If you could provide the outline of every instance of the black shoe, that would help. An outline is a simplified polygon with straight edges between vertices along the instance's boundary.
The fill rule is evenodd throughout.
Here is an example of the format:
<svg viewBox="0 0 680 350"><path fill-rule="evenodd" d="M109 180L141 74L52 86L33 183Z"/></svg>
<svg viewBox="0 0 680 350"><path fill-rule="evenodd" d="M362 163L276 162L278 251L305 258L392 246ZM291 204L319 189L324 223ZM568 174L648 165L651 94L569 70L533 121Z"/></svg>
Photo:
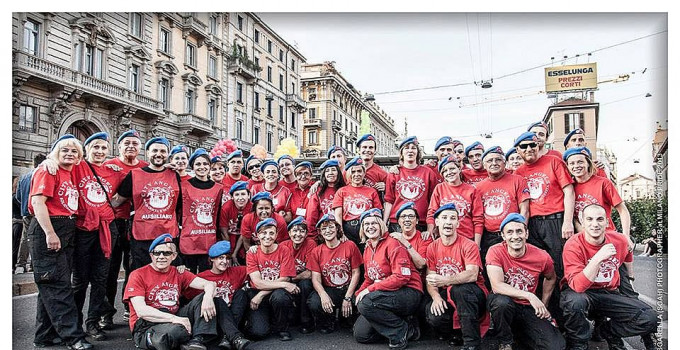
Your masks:
<svg viewBox="0 0 680 350"><path fill-rule="evenodd" d="M68 349L73 350L81 350L92 349L93 345L88 342L84 339L79 340L73 344L67 346Z"/></svg>
<svg viewBox="0 0 680 350"><path fill-rule="evenodd" d="M192 337L187 343L181 345L181 349L184 350L207 350L206 346L202 343L204 343L204 339L199 335Z"/></svg>
<svg viewBox="0 0 680 350"><path fill-rule="evenodd" d="M309 334L314 332L314 327L310 325L303 325L300 329L300 333L305 334Z"/></svg>
<svg viewBox="0 0 680 350"><path fill-rule="evenodd" d="M106 339L106 334L95 324L90 325L86 326L86 334L96 341L102 341Z"/></svg>
<svg viewBox="0 0 680 350"><path fill-rule="evenodd" d="M229 350L233 350L233 349L232 345L227 336L224 336L218 345L219 348L222 349Z"/></svg>
<svg viewBox="0 0 680 350"><path fill-rule="evenodd" d="M608 346L609 350L626 350L625 344L624 343L622 339L622 338L615 337L617 338L610 338L606 339Z"/></svg>
<svg viewBox="0 0 680 350"><path fill-rule="evenodd" d="M656 337L653 333L649 333L649 334L641 336L641 339L644 345L646 350L657 350L656 343L657 338Z"/></svg>
<svg viewBox="0 0 680 350"><path fill-rule="evenodd" d="M232 342L233 348L236 350L244 350L248 348L251 343L251 341L241 336L237 336Z"/></svg>
<svg viewBox="0 0 680 350"><path fill-rule="evenodd" d="M98 325L101 330L108 330L113 328L114 324L112 319L112 315L105 315L107 316L102 316L99 322L98 321Z"/></svg>
<svg viewBox="0 0 680 350"><path fill-rule="evenodd" d="M390 343L389 345L389 349L392 350L401 350L405 349L408 345L408 341L405 339L404 339L398 343L394 344Z"/></svg>
<svg viewBox="0 0 680 350"><path fill-rule="evenodd" d="M286 331L282 331L278 333L280 342L281 341L289 341L293 339L290 333L291 332Z"/></svg>
<svg viewBox="0 0 680 350"><path fill-rule="evenodd" d="M596 318L594 322L594 325L590 340L594 342L601 342L605 341L601 334L601 329L604 322L601 320Z"/></svg>
<svg viewBox="0 0 680 350"><path fill-rule="evenodd" d="M420 329L418 325L418 321L414 319L415 320L412 320L408 323L407 338L408 341L416 341L420 339L421 333Z"/></svg>
<svg viewBox="0 0 680 350"><path fill-rule="evenodd" d="M63 340L61 338L57 337L58 338L54 338L52 341L44 342L34 342L33 345L36 348L43 348L48 347L61 345L63 344Z"/></svg>
<svg viewBox="0 0 680 350"><path fill-rule="evenodd" d="M125 311L123 314L123 321L128 322L129 322L129 319L130 315L129 311Z"/></svg>
<svg viewBox="0 0 680 350"><path fill-rule="evenodd" d="M449 345L455 346L459 346L463 345L463 340L462 335L455 333L454 333L449 341Z"/></svg>

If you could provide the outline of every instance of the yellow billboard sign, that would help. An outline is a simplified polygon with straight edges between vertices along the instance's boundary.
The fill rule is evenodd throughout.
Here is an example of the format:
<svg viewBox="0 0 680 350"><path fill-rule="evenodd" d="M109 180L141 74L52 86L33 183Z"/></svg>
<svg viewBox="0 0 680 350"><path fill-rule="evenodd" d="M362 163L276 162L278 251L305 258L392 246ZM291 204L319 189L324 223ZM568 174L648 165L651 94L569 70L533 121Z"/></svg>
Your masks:
<svg viewBox="0 0 680 350"><path fill-rule="evenodd" d="M597 63L589 63L591 64L574 65L554 67L545 68L545 77L546 93L582 90L590 90L597 89Z"/></svg>

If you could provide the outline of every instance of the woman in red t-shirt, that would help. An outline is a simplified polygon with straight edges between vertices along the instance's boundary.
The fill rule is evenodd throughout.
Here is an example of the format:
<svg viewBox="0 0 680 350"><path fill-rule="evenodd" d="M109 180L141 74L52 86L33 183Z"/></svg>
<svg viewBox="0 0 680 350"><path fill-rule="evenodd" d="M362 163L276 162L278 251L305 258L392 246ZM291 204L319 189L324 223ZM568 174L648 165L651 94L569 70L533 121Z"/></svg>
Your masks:
<svg viewBox="0 0 680 350"><path fill-rule="evenodd" d="M248 178L249 176L249 188L256 184L260 184L264 183L264 179L263 174L260 168L262 164L261 160L252 155L245 159L244 170ZM250 191L254 194L255 192Z"/></svg>
<svg viewBox="0 0 680 350"><path fill-rule="evenodd" d="M291 191L286 187L279 183L280 175L278 165L277 163L271 160L267 160L260 167L261 172L264 176L264 182L259 184L255 184L251 186L251 192L256 193L265 191L270 193L273 201L274 211L281 215L289 223L292 219L292 213L290 207L290 199L292 195Z"/></svg>
<svg viewBox="0 0 680 350"><path fill-rule="evenodd" d="M317 237L317 231L316 226L319 218L326 214L333 213L333 208L332 203L337 190L345 186L345 182L342 176L338 161L331 158L320 165L320 180L311 187L316 189L316 193L310 190L309 199L306 210L306 216L307 224L310 229L309 236L313 238Z"/></svg>
<svg viewBox="0 0 680 350"><path fill-rule="evenodd" d="M515 170L524 164L524 160L517 152L515 147L511 147L505 154L506 164L506 172L512 174L513 174Z"/></svg>
<svg viewBox="0 0 680 350"><path fill-rule="evenodd" d="M287 225L284 218L278 213L274 212L274 207L272 197L269 192L260 192L253 195L251 199L252 205L252 211L246 214L243 218L241 226L241 238L245 252L247 252L253 244L259 244L259 240L256 231L256 225L267 218L271 218L275 220L277 224L277 234L276 241L279 243L290 238L288 236Z"/></svg>
<svg viewBox="0 0 680 350"><path fill-rule="evenodd" d="M211 158L210 163L211 163L210 172L210 179L217 183L221 183L226 173L225 165L221 160L221 156L216 156Z"/></svg>
<svg viewBox="0 0 680 350"><path fill-rule="evenodd" d="M173 166L175 171L179 174L181 181L186 181L192 177L186 172L188 164L189 152L186 146L180 144L172 148L169 155L169 163Z"/></svg>

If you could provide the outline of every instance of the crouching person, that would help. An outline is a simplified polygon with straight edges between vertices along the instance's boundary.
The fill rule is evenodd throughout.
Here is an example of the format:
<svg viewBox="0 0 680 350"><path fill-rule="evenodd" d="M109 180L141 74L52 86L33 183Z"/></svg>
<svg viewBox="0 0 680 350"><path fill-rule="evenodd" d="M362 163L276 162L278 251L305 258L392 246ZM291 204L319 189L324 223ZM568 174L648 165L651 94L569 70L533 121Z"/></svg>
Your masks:
<svg viewBox="0 0 680 350"><path fill-rule="evenodd" d="M490 248L486 257L487 272L493 292L488 297L488 307L493 321L496 338L500 341L499 350L511 349L514 338L520 343L528 345L531 349L562 350L566 347L565 341L555 324L547 308L556 280L556 276L552 260L548 253L526 242L528 235L525 218L517 213L510 213L503 221L500 227L503 242L495 245ZM543 275L542 297L540 298L535 294L538 282Z"/></svg>
<svg viewBox="0 0 680 350"><path fill-rule="evenodd" d="M170 234L162 234L152 241L149 248L151 263L132 272L125 290L123 301L130 304L130 326L135 344L138 348L159 350L164 349L206 350L204 343L218 335L218 324L223 333L228 334L230 326L222 317L216 317L218 313L223 314L226 306L221 299L215 297L215 284L186 271L180 274L171 263L177 256L177 249ZM205 290L202 294L196 297L189 304L179 307L179 296L190 288Z"/></svg>
<svg viewBox="0 0 680 350"><path fill-rule="evenodd" d="M608 221L604 207L595 204L584 207L582 223L584 231L570 238L565 245L563 254L564 272L560 305L563 310L566 334L570 349L588 349L588 342L590 335L588 316L600 315L610 319L602 324L601 335L607 342L610 350L625 349L622 338L638 335L648 335L654 332L657 326L656 314L650 306L635 298L621 294L618 290L620 280L619 267L625 262L632 262L632 252L628 250L628 244L625 236L614 231L605 231ZM654 349L654 343L645 344L647 349Z"/></svg>

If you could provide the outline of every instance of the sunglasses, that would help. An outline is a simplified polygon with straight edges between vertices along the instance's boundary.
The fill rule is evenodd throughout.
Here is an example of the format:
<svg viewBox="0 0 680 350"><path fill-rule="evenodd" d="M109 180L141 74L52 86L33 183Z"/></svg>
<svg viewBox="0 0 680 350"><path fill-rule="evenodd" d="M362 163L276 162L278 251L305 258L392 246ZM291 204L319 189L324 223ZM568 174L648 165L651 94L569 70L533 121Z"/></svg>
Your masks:
<svg viewBox="0 0 680 350"><path fill-rule="evenodd" d="M155 251L155 250L151 252L152 255L157 257L162 255L166 257L168 257L174 254L174 252L172 251Z"/></svg>
<svg viewBox="0 0 680 350"><path fill-rule="evenodd" d="M253 165L249 167L248 168L249 172L250 171L254 169L259 169L260 167L260 165Z"/></svg>
<svg viewBox="0 0 680 350"><path fill-rule="evenodd" d="M519 148L524 150L528 148L535 148L537 147L537 143L533 142L529 143L521 144L518 145Z"/></svg>

